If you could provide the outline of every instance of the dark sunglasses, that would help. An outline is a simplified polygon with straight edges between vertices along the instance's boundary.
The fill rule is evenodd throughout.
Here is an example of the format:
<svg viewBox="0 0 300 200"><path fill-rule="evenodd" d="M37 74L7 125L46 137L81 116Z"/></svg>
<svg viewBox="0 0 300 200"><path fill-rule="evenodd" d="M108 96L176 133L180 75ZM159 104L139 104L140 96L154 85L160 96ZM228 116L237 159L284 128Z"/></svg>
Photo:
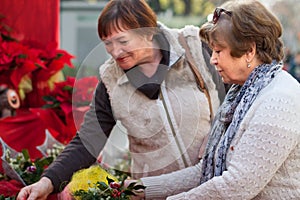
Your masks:
<svg viewBox="0 0 300 200"><path fill-rule="evenodd" d="M223 12L231 17L232 16L232 12L230 11L228 11L222 8L217 7L214 12L213 17L213 21L212 19L213 24L216 24L220 17Z"/></svg>

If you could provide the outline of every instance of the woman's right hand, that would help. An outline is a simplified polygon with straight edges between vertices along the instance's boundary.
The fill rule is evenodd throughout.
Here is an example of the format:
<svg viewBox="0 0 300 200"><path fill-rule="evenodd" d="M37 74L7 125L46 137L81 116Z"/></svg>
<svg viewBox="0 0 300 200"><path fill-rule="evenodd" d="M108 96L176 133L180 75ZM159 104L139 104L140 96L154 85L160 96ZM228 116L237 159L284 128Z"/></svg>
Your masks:
<svg viewBox="0 0 300 200"><path fill-rule="evenodd" d="M53 190L54 189L52 183L50 179L46 177L42 177L39 181L31 185L22 188L17 197L17 200L43 200L47 199L48 196Z"/></svg>

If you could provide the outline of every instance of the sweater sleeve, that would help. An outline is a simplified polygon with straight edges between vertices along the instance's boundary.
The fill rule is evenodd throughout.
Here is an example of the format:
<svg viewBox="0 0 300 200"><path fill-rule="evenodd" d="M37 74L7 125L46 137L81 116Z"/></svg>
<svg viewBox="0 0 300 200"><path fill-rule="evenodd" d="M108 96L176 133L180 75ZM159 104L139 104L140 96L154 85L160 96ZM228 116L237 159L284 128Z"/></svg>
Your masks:
<svg viewBox="0 0 300 200"><path fill-rule="evenodd" d="M179 193L185 191L186 191L199 185L200 181L201 169L201 162L194 166L193 166L174 172L168 174L164 174L159 176L147 177L141 178L141 180L144 186L146 186L145 193L146 200L147 199L164 199L168 196Z"/></svg>
<svg viewBox="0 0 300 200"><path fill-rule="evenodd" d="M48 177L51 181L54 187L54 193L62 191L72 177L73 173L83 168L86 168L95 163L96 159L103 148L112 129L115 124L111 109L110 104L106 90L104 84L100 82L98 85L94 94L94 97L91 103L89 111L85 114L84 121L80 128L80 130L72 140L65 148L63 151L55 160L45 171L43 175L44 177Z"/></svg>
<svg viewBox="0 0 300 200"><path fill-rule="evenodd" d="M298 103L289 95L281 95L280 94L270 95L262 100L252 109L248 111L248 116L242 129L242 135L231 147L229 151L230 157L227 161L227 169L221 176L215 177L204 183L188 191L167 198L168 200L181 199L191 200L194 199L221 199L244 200L251 199L258 195L269 182L291 153L296 147L299 141L299 127L300 111Z"/></svg>

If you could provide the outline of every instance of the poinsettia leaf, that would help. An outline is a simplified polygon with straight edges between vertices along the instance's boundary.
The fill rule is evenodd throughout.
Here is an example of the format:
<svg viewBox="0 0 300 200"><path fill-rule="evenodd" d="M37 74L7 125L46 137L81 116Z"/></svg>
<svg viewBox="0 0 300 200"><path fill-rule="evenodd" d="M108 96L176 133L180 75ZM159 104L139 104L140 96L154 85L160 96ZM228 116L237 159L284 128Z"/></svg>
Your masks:
<svg viewBox="0 0 300 200"><path fill-rule="evenodd" d="M67 52L67 51L59 49L58 51L57 49L57 53L59 60L71 68L74 68L74 66L72 62L71 61L72 58L74 58L76 57L72 55Z"/></svg>

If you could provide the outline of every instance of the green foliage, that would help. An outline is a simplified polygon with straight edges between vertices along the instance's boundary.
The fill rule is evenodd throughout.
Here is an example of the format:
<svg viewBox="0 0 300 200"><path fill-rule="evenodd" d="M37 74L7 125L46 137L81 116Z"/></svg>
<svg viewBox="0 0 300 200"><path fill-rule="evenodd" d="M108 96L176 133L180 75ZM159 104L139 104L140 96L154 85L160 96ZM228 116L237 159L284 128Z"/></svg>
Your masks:
<svg viewBox="0 0 300 200"><path fill-rule="evenodd" d="M124 187L124 182L127 178L127 177L126 173L121 176L123 180L119 183L118 183L108 177L107 176L108 185L104 182L97 182L94 187L90 187L88 191L82 190L83 189L74 192L73 195L76 199L89 200L129 200L131 195L136 195L133 191L141 190L145 190L145 186L141 185L139 185L135 182L132 183L127 186L129 187Z"/></svg>
<svg viewBox="0 0 300 200"><path fill-rule="evenodd" d="M27 185L37 182L40 178L45 168L50 165L53 160L53 157L45 157L36 159L33 161L31 161L28 151L28 150L25 149L14 158L11 158L9 152L6 152L6 160L20 176L26 184Z"/></svg>
<svg viewBox="0 0 300 200"><path fill-rule="evenodd" d="M5 197L4 195L0 195L0 200L16 200L16 197Z"/></svg>

